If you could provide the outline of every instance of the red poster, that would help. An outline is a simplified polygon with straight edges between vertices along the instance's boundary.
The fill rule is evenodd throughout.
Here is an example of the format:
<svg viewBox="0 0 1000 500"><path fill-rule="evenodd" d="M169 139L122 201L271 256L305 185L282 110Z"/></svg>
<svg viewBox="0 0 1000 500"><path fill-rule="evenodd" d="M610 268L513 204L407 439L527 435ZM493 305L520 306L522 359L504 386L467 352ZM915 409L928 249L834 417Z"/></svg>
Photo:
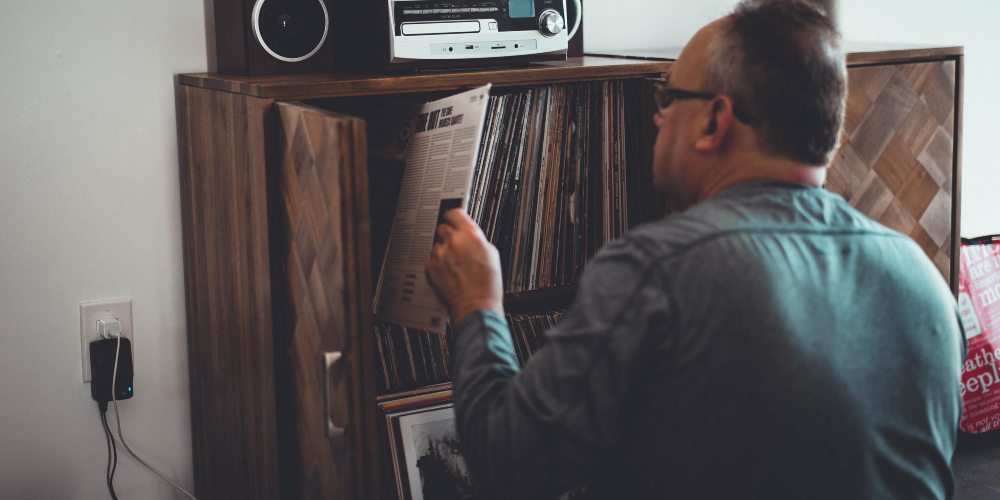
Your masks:
<svg viewBox="0 0 1000 500"><path fill-rule="evenodd" d="M967 341L967 356L962 368L962 383L963 413L959 428L967 433L978 434L1000 428L1000 236L977 239L972 242L963 241L961 249L959 293L959 307Z"/></svg>

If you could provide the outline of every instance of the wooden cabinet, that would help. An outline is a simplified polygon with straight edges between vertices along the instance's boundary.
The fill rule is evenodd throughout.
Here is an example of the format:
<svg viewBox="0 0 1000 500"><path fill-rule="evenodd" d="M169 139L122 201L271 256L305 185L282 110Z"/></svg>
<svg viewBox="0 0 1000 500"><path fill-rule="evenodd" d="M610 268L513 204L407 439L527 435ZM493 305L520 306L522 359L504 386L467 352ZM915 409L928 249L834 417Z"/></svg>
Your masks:
<svg viewBox="0 0 1000 500"><path fill-rule="evenodd" d="M371 238L386 223L373 219L367 154L364 121L323 109L331 99L403 93L431 95L491 83L498 88L617 79L645 80L668 71L671 62L590 56L520 68L385 76L339 74L243 77L202 74L180 75L176 79L195 486L198 497L215 499L336 498L380 498L383 458L379 435L374 368L378 354L373 343ZM852 53L846 139L831 172L829 186L872 216L915 237L953 284L957 275L959 152L961 112L961 51L953 49L910 49ZM631 138L639 143L640 161L647 166L654 136L652 122L642 117ZM645 192L641 204L645 219L662 215L663 200ZM649 112L654 112L649 96L637 96ZM546 300L544 292L513 300Z"/></svg>
<svg viewBox="0 0 1000 500"><path fill-rule="evenodd" d="M528 68L372 77L359 75L300 75L277 77L227 77L215 75L179 75L177 86L195 474L196 492L204 498L379 498L381 449L376 412L371 302L370 206L364 122L313 106L356 96L450 91L490 83L497 87L521 87L541 84L658 77L670 63L585 57L557 63L537 64ZM644 120L645 128L635 136L649 149L653 123ZM326 358L337 360L326 370Z"/></svg>
<svg viewBox="0 0 1000 500"><path fill-rule="evenodd" d="M832 164L826 187L840 194L872 218L913 238L934 262L957 294L960 192L961 84L962 57L960 49L924 50L928 55L901 53L856 54L849 59L849 90L841 148Z"/></svg>

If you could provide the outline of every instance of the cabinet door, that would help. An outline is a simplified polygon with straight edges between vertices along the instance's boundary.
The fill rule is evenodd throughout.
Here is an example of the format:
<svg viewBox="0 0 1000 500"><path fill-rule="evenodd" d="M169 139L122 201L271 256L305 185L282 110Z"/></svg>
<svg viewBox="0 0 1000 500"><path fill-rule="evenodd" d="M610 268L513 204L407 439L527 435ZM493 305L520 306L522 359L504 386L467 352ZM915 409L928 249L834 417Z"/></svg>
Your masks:
<svg viewBox="0 0 1000 500"><path fill-rule="evenodd" d="M956 60L852 67L848 71L848 96L842 145L831 165L826 188L842 195L856 207L874 219L913 238L937 266L945 279L957 286L957 276L953 276L953 263L957 257L957 163L955 159L957 137Z"/></svg>
<svg viewBox="0 0 1000 500"><path fill-rule="evenodd" d="M375 425L370 256L366 135L364 121L297 103L277 104L280 121L280 169L272 178L279 191L271 196L274 314L278 438L282 497L297 499L337 499L374 498L379 447Z"/></svg>

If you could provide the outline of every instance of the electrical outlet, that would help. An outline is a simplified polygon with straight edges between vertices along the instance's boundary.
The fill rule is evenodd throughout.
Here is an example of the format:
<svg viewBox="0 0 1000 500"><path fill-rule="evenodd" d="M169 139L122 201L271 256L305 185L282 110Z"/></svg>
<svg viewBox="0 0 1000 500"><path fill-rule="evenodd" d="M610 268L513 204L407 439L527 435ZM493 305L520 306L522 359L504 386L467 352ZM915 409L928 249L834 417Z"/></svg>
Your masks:
<svg viewBox="0 0 1000 500"><path fill-rule="evenodd" d="M80 325L83 383L91 382L89 352L89 346L91 342L105 338L113 338L117 332L130 340L134 354L134 342L132 324L132 305L130 297L119 299L110 299L80 303Z"/></svg>

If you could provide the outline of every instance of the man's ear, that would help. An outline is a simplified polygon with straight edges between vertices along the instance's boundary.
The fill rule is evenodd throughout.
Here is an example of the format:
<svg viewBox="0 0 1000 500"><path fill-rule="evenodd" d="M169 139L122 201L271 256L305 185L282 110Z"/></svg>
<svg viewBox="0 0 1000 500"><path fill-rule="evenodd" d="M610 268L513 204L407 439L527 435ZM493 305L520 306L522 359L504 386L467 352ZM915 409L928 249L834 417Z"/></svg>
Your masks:
<svg viewBox="0 0 1000 500"><path fill-rule="evenodd" d="M701 116L698 138L695 143L695 150L706 152L720 149L724 145L734 121L732 102L728 96L720 95L713 99L707 111Z"/></svg>

